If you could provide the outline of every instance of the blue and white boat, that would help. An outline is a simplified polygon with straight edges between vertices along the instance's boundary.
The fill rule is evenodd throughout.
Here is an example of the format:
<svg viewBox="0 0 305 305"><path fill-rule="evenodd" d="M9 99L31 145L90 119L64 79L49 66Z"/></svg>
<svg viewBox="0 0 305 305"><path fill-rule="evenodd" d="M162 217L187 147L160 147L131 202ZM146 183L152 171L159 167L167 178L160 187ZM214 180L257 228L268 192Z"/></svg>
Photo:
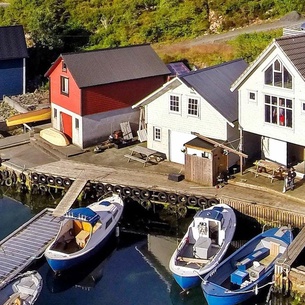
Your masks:
<svg viewBox="0 0 305 305"><path fill-rule="evenodd" d="M63 216L59 232L54 240L47 248L45 252L46 259L51 268L57 273L74 267L87 260L104 246L107 241L115 230L123 211L124 206L123 201L119 195L114 194L110 197L105 198L94 203L86 207L72 209Z"/></svg>
<svg viewBox="0 0 305 305"><path fill-rule="evenodd" d="M240 303L257 294L260 289L271 283L274 272L275 261L281 257L293 239L291 231L288 227L284 227L275 228L268 230L258 235L249 241L243 246L236 251L217 266L217 268L204 277L201 286L205 297L209 305L216 305L221 304L232 305Z"/></svg>
<svg viewBox="0 0 305 305"><path fill-rule="evenodd" d="M218 204L209 208L197 212L188 228L186 233L171 257L169 267L176 281L183 290L188 290L199 285L203 276L216 267L224 256L234 236L236 225L236 217L232 208L225 204Z"/></svg>

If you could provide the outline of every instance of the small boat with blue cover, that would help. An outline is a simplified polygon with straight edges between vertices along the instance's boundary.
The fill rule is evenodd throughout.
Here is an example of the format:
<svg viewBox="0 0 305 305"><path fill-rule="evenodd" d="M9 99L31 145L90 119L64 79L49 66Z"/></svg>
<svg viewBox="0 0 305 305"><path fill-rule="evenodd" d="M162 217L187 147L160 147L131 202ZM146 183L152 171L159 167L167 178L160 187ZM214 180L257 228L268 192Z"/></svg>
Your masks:
<svg viewBox="0 0 305 305"><path fill-rule="evenodd" d="M205 276L201 284L204 295L209 305L216 305L221 304L232 305L240 303L245 301L258 293L260 289L271 283L274 272L275 261L280 258L284 253L293 239L290 228L285 227L273 228L261 233L253 238L218 265L217 268Z"/></svg>
<svg viewBox="0 0 305 305"><path fill-rule="evenodd" d="M169 263L169 267L176 281L183 290L187 290L200 285L201 277L214 269L224 256L234 236L236 225L236 217L232 208L225 204L218 204L207 209L198 211L195 215L185 234L171 258Z"/></svg>
<svg viewBox="0 0 305 305"><path fill-rule="evenodd" d="M66 213L63 217L59 231L55 239L47 248L45 252L46 259L51 268L57 273L74 267L88 259L103 247L114 231L122 215L124 205L121 197L114 193L112 196L99 200L86 207L72 209Z"/></svg>

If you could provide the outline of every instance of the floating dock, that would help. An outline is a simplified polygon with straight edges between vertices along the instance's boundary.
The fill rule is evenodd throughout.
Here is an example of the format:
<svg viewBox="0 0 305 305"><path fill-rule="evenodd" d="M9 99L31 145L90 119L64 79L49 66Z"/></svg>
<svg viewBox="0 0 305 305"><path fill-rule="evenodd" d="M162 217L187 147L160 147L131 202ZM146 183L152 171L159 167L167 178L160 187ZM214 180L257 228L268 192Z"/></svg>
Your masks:
<svg viewBox="0 0 305 305"><path fill-rule="evenodd" d="M60 218L57 218L52 215L52 209L45 209L35 216L0 242L0 290L11 280L17 275L22 272L36 259L42 255L49 244L55 237L60 227Z"/></svg>

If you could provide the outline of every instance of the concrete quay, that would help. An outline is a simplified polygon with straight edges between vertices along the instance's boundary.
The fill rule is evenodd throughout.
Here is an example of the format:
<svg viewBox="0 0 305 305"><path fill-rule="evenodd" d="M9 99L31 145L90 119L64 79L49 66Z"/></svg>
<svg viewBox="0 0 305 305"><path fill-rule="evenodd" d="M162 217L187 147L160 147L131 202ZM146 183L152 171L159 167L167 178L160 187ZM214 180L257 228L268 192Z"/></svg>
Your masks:
<svg viewBox="0 0 305 305"><path fill-rule="evenodd" d="M117 149L111 148L99 153L94 153L93 148L83 150L73 145L65 147L53 146L43 140L36 134L30 137L28 133L18 137L18 142L15 136L0 140L1 154L2 159L7 160L2 163L2 167L12 168L17 171L40 172L69 177L75 179L79 177L108 183L150 189L162 190L182 194L211 197L234 200L240 200L258 205L260 204L277 209L282 209L305 217L305 186L303 180L298 180L294 190L283 193L283 180L276 180L272 182L266 177L257 177L251 172L238 173L228 181L229 183L220 188L208 187L184 180L177 182L168 179L168 175L174 173L184 173L184 165L163 161L156 164L151 163L144 167L142 163L134 161L127 162L125 155L130 153L129 147ZM139 143L135 145L145 145L145 143ZM29 137L31 141L26 141Z"/></svg>

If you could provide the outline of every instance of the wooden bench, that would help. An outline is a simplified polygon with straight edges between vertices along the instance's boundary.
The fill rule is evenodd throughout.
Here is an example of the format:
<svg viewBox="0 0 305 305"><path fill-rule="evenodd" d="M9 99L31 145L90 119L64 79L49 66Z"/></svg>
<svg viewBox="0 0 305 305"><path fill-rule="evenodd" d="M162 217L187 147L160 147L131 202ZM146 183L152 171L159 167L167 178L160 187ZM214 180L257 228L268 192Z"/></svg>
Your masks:
<svg viewBox="0 0 305 305"><path fill-rule="evenodd" d="M203 264L209 262L209 260L205 259L198 258L188 257L178 256L177 259L178 260L182 262L193 263L199 264Z"/></svg>
<svg viewBox="0 0 305 305"><path fill-rule="evenodd" d="M134 156L130 154L125 154L124 157L128 158L128 162L131 160L137 161L144 164L144 167L147 162L147 160L139 158L139 157Z"/></svg>

